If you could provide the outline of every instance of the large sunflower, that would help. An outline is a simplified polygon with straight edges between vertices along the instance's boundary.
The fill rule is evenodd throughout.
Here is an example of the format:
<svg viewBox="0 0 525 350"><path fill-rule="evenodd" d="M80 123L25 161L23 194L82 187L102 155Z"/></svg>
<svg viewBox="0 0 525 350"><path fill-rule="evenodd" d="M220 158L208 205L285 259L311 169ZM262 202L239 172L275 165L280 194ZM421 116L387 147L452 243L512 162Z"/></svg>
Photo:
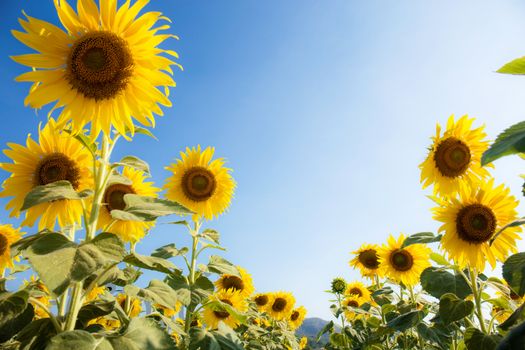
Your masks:
<svg viewBox="0 0 525 350"><path fill-rule="evenodd" d="M34 187L51 183L61 180L68 180L76 191L93 188L93 184L91 172L92 157L89 151L78 141L66 133L62 132L51 118L47 125L39 131L39 143L35 142L29 135L25 146L12 143L8 144L11 149L3 151L12 161L12 163L0 163L1 168L11 173L10 177L4 181L0 197L13 197L5 207L11 211L10 216L19 216L26 196ZM40 204L27 209L22 225L33 226L40 217L39 230L46 228L53 229L57 221L59 226L63 227L79 222L83 212L81 200L69 200L65 199Z"/></svg>
<svg viewBox="0 0 525 350"><path fill-rule="evenodd" d="M253 283L251 275L247 273L244 269L238 266L239 276L227 274L223 274L215 283L218 290L226 290L231 289L240 293L240 295L244 297L249 297L253 293L254 289Z"/></svg>
<svg viewBox="0 0 525 350"><path fill-rule="evenodd" d="M203 316L205 324L210 328L213 329L217 328L219 322L223 322L232 328L236 328L240 322L224 308L210 304L204 306ZM227 290L221 290L212 295L210 299L212 301L219 301L230 306L237 311L241 312L245 312L248 306L246 301L242 295L238 292L229 289Z"/></svg>
<svg viewBox="0 0 525 350"><path fill-rule="evenodd" d="M183 205L195 212L198 216L202 216L209 220L221 214L229 207L235 186L235 183L230 174L230 169L223 166L225 162L223 158L212 160L215 148L209 147L202 151L200 145L196 148L186 148L186 153L181 152L181 158L166 169L172 172L172 176L168 178L164 187L167 189L166 197Z"/></svg>
<svg viewBox="0 0 525 350"><path fill-rule="evenodd" d="M516 208L519 202L510 194L510 190L502 185L494 187L494 180L492 179L487 182L481 183L474 187L464 187L457 196L446 199L435 199L441 205L433 209L435 219L443 223L439 230L446 232L441 240L441 246L447 253L449 257L462 267L469 265L483 272L487 260L494 269L497 260L504 261L510 252L516 252L516 240L520 238L521 227L510 227L504 230L490 246L489 241L497 231L507 224L517 219Z"/></svg>
<svg viewBox="0 0 525 350"><path fill-rule="evenodd" d="M448 119L446 131L441 136L441 126L437 123L436 130L436 136L432 137L433 143L430 148L428 155L425 161L420 164L421 174L421 180L424 189L434 183L434 192L443 195L452 195L460 190L461 187L473 185L473 183L489 176L487 169L481 166L480 160L483 153L488 147L488 143L484 130L484 126L472 130L473 118L469 118L465 115L455 122L453 115Z"/></svg>
<svg viewBox="0 0 525 350"><path fill-rule="evenodd" d="M155 187L152 182L146 182L147 175L142 171L129 167L123 167L122 176L129 180L132 184L114 183L109 183L105 190L103 201L103 205L100 211L98 223L98 228L117 235L124 241L129 242L136 242L145 236L148 230L154 226L154 222L130 221L117 220L112 218L110 214L111 210L122 210L125 208L124 195L129 194L134 194L152 197L156 197L160 189Z"/></svg>
<svg viewBox="0 0 525 350"><path fill-rule="evenodd" d="M397 240L391 234L388 239L388 245L383 245L379 250L379 255L383 272L388 277L398 282L402 282L405 286L410 287L416 285L419 281L420 276L423 270L430 266L429 258L430 248L423 244L413 244L401 249L405 237L402 233Z"/></svg>
<svg viewBox="0 0 525 350"><path fill-rule="evenodd" d="M354 295L358 296L360 298L364 301L367 302L371 300L371 294L369 290L363 283L358 281L353 281L355 282L348 283L344 294L347 296Z"/></svg>
<svg viewBox="0 0 525 350"><path fill-rule="evenodd" d="M117 9L117 0L99 0L99 6L92 0L78 0L76 13L66 0L54 0L56 11L65 31L50 23L28 16L20 22L25 31L11 31L19 41L38 52L12 57L19 63L31 67L32 71L20 75L16 80L34 83L24 103L36 109L55 101L53 109L62 107L58 119L60 126L70 122L74 130L80 131L87 123L91 122L93 134L97 135L102 130L108 135L112 126L123 134L128 130L134 131L133 118L144 125L154 126L154 114L163 115L159 105L170 106L167 87L176 85L171 76L171 66L177 64L165 56L169 55L177 57L177 53L157 47L160 43L174 35L158 34L159 30L169 29L168 25L155 26L158 21L166 18L159 12L146 12L138 15L149 1L136 1L132 6L129 0Z"/></svg>
<svg viewBox="0 0 525 350"><path fill-rule="evenodd" d="M5 268L9 268L13 267L13 263L11 255L11 251L10 246L17 241L22 237L23 233L20 232L20 229L16 229L11 226L13 225L4 224L6 225L0 225L0 273L1 275Z"/></svg>
<svg viewBox="0 0 525 350"><path fill-rule="evenodd" d="M378 254L379 246L375 244L368 244L364 243L357 251L351 252L356 256L348 263L351 267L359 269L363 277L374 278L372 277L376 276L382 277L382 271L380 268L380 263Z"/></svg>
<svg viewBox="0 0 525 350"><path fill-rule="evenodd" d="M266 309L267 314L271 317L276 320L281 320L289 317L294 307L295 302L295 298L291 293L285 292L275 292L270 294L270 300Z"/></svg>
<svg viewBox="0 0 525 350"><path fill-rule="evenodd" d="M307 312L306 308L302 306L299 307L293 310L288 319L288 322L290 326L290 328L294 329L294 330L300 327L303 322Z"/></svg>

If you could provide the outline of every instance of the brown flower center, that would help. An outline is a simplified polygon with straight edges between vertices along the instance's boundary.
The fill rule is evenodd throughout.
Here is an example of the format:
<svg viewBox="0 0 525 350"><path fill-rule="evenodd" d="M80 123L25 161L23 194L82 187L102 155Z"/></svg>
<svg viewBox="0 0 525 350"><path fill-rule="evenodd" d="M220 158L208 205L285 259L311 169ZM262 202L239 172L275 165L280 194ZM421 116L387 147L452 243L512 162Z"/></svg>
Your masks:
<svg viewBox="0 0 525 350"><path fill-rule="evenodd" d="M438 143L434 156L434 161L436 166L443 176L453 178L457 177L465 173L470 163L471 157L471 153L469 148L466 143L454 137L450 137Z"/></svg>
<svg viewBox="0 0 525 350"><path fill-rule="evenodd" d="M347 306L356 307L356 308L360 306L359 305L357 301L355 300L351 300L347 302Z"/></svg>
<svg viewBox="0 0 525 350"><path fill-rule="evenodd" d="M72 87L81 93L85 97L97 100L111 99L124 90L132 73L133 63L131 53L125 41L113 33L105 31L97 31L85 35L81 37L72 45L70 54L68 58L66 73L66 78Z"/></svg>
<svg viewBox="0 0 525 350"><path fill-rule="evenodd" d="M355 287L351 289L350 288L349 294L353 294L358 296L361 297L363 296L362 290L359 288Z"/></svg>
<svg viewBox="0 0 525 350"><path fill-rule="evenodd" d="M203 167L194 167L186 172L183 176L182 181L182 189L185 195L192 200L197 202L204 201L208 199L212 196L215 191L217 185L215 177L213 173L207 169Z"/></svg>
<svg viewBox="0 0 525 350"><path fill-rule="evenodd" d="M379 261L378 256L376 250L372 249L368 249L363 251L359 253L358 259L360 263L369 269L377 269L379 266Z"/></svg>
<svg viewBox="0 0 525 350"><path fill-rule="evenodd" d="M216 311L218 310L214 311L215 316L220 319L225 319L229 317L231 315L226 311L224 310L220 311ZM221 299L221 303L222 302L231 306L233 306L233 305L230 300L226 299Z"/></svg>
<svg viewBox="0 0 525 350"><path fill-rule="evenodd" d="M496 231L497 221L493 212L490 208L480 204L472 204L461 209L458 213L456 219L456 228L460 239L470 243L479 244L488 241Z"/></svg>
<svg viewBox="0 0 525 350"><path fill-rule="evenodd" d="M113 210L125 210L126 204L123 197L127 194L135 194L135 192L131 186L122 184L111 184L106 190L104 194L104 202L109 212Z"/></svg>
<svg viewBox="0 0 525 350"><path fill-rule="evenodd" d="M47 185L47 184L62 180L66 180L70 182L75 191L79 187L80 175L80 171L75 162L65 155L57 152L48 155L41 159L36 168L34 180L35 186L42 185Z"/></svg>
<svg viewBox="0 0 525 350"><path fill-rule="evenodd" d="M222 283L223 289L232 289L235 291L241 291L245 289L244 283L241 278L231 275L227 275L222 278Z"/></svg>
<svg viewBox="0 0 525 350"><path fill-rule="evenodd" d="M1 233L0 234L0 255L1 255L8 251L9 247L8 241L6 237Z"/></svg>
<svg viewBox="0 0 525 350"><path fill-rule="evenodd" d="M407 271L411 269L413 265L413 258L411 254L406 250L404 249L399 249L391 253L390 257L390 261L393 267L398 271Z"/></svg>
<svg viewBox="0 0 525 350"><path fill-rule="evenodd" d="M254 300L257 305L261 307L266 305L267 304L269 300L268 296L264 295L258 295Z"/></svg>
<svg viewBox="0 0 525 350"><path fill-rule="evenodd" d="M280 312L286 309L287 303L286 299L278 297L278 298L275 299L272 306L272 310L276 312Z"/></svg>
<svg viewBox="0 0 525 350"><path fill-rule="evenodd" d="M296 321L299 318L300 314L298 311L293 311L292 316L291 314L290 318L292 321Z"/></svg>

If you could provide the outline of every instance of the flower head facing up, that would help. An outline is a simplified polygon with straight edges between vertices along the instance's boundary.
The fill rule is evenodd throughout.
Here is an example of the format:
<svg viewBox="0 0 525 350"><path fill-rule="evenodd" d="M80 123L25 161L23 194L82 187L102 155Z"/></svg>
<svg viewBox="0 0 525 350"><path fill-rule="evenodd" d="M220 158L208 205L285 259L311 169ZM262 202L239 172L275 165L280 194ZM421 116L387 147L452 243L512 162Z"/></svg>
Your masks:
<svg viewBox="0 0 525 350"><path fill-rule="evenodd" d="M382 277L382 271L380 268L380 261L378 253L379 246L375 244L363 244L359 249L353 252L354 257L349 263L351 267L359 269L363 277L372 278L375 276Z"/></svg>
<svg viewBox="0 0 525 350"><path fill-rule="evenodd" d="M266 309L267 314L271 317L276 320L281 320L289 317L294 307L295 302L295 298L291 293L285 292L275 292L270 294L270 300Z"/></svg>
<svg viewBox="0 0 525 350"><path fill-rule="evenodd" d="M420 276L424 269L430 266L429 257L431 250L425 244L413 244L406 247L402 247L406 237L402 234L396 239L390 234L387 245L383 245L379 250L379 254L383 273L394 281L403 283L406 287L411 287L415 285L419 282Z"/></svg>
<svg viewBox="0 0 525 350"><path fill-rule="evenodd" d="M295 309L293 309L288 319L288 323L289 323L291 329L295 330L301 326L306 316L307 310L302 306L299 307Z"/></svg>
<svg viewBox="0 0 525 350"><path fill-rule="evenodd" d="M164 187L167 190L166 197L183 205L196 213L197 217L203 217L209 220L223 213L229 207L235 187L235 183L230 174L231 170L223 166L225 162L223 158L213 159L214 149L209 147L202 151L199 145L197 148L187 148L185 152L181 152L181 158L167 168L172 174L168 179Z"/></svg>
<svg viewBox="0 0 525 350"><path fill-rule="evenodd" d="M441 248L461 267L469 266L483 272L487 261L494 268L498 260L503 262L510 254L517 251L516 240L520 239L521 227L510 227L504 230L491 244L490 241L496 233L504 226L517 219L516 209L519 204L515 197L510 194L510 190L502 185L495 186L493 178L487 182L480 183L476 186L464 187L456 196L443 199L435 198L439 206L433 209L434 218L443 224L438 230L445 233L441 240Z"/></svg>
<svg viewBox="0 0 525 350"><path fill-rule="evenodd" d="M212 329L217 329L219 322L223 322L231 328L236 328L239 324L239 320L224 307L210 304L204 306L203 316L205 324ZM239 312L246 312L248 305L245 299L239 292L229 289L227 290L220 290L210 297L210 300L215 302L219 301L223 304L229 305L233 309Z"/></svg>
<svg viewBox="0 0 525 350"><path fill-rule="evenodd" d="M434 185L434 193L444 196L455 195L462 187L470 186L480 180L487 178L490 175L487 169L481 166L481 157L484 151L488 149L488 144L483 126L478 128L473 129L472 126L474 119L466 115L455 121L453 115L449 118L446 129L442 135L439 123L436 128L436 136L432 137L433 143L425 161L420 165L423 188Z"/></svg>
<svg viewBox="0 0 525 350"><path fill-rule="evenodd" d="M262 312L263 311L265 310L270 300L270 298L268 294L266 293L257 293L259 294L255 294L252 299L256 306L258 310Z"/></svg>
<svg viewBox="0 0 525 350"><path fill-rule="evenodd" d="M353 281L355 282L348 283L344 294L347 296L354 295L360 298L364 301L367 302L371 300L371 294L369 290L363 283L358 281Z"/></svg>
<svg viewBox="0 0 525 350"><path fill-rule="evenodd" d="M160 12L141 12L148 1L127 1L118 8L116 0L99 0L98 7L93 0L77 0L77 12L64 0L54 0L55 7L64 30L50 23L28 16L20 21L24 31L12 31L14 37L37 52L13 57L14 61L34 69L17 77L18 81L34 83L24 102L35 109L54 102L53 109L60 109L57 122L62 126L68 124L76 131L80 131L91 122L92 133L96 135L103 130L108 136L112 127L122 134L134 130L134 120L146 126L154 126L155 120L154 114L163 115L160 106L171 106L168 96L168 87L176 86L172 78L172 66L180 66L166 56L178 57L174 51L161 49L157 46L174 35L159 34L159 30L168 29L169 25L155 26L158 21L165 19Z"/></svg>
<svg viewBox="0 0 525 350"><path fill-rule="evenodd" d="M221 275L219 279L215 283L218 290L232 290L236 292L239 292L241 296L245 297L249 297L253 293L254 289L253 283L251 275L247 273L244 269L238 266L237 269L239 272L239 276L234 275L226 274Z"/></svg>
<svg viewBox="0 0 525 350"><path fill-rule="evenodd" d="M99 213L98 228L117 235L125 242L136 242L143 238L148 231L154 226L154 222L134 221L112 219L111 210L124 210L126 205L123 197L127 194L135 194L149 197L156 198L160 189L154 186L153 182L147 181L147 174L142 171L127 166L123 168L122 175L125 179L129 180L129 183L124 183L116 182L108 184L105 190L103 200L103 205Z"/></svg>
<svg viewBox="0 0 525 350"><path fill-rule="evenodd" d="M78 192L93 188L93 178L91 173L92 163L92 155L80 142L58 128L54 120L50 119L44 128L40 129L38 143L28 136L25 146L12 143L8 144L11 149L3 151L12 161L12 163L1 163L0 168L12 174L3 183L3 190L0 194L1 197L13 197L5 207L11 211L11 216L17 217L21 214L26 196L37 186L48 185L57 181L68 181L74 190ZM57 223L62 228L75 223L79 223L83 212L81 200L62 199L36 205L26 210L22 225L33 226L39 219L39 231L45 228L53 230Z"/></svg>

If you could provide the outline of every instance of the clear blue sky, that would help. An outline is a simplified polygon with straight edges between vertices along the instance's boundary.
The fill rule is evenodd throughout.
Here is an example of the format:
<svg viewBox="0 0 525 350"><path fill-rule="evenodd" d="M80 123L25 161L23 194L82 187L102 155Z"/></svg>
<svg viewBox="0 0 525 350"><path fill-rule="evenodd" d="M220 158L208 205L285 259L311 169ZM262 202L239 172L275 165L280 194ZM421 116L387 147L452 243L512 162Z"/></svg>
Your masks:
<svg viewBox="0 0 525 350"><path fill-rule="evenodd" d="M239 186L230 211L211 225L221 231L227 258L244 267L253 275L258 291L280 289L293 291L299 303L309 308L309 316L329 317L327 289L332 278L339 275L351 279L359 277L348 268L349 252L364 242L384 242L389 233L412 233L437 229L429 211L432 205L420 188L418 165L424 158L437 121L444 123L450 114L470 114L486 125L490 137L525 117L525 78L500 75L493 72L502 64L525 53L525 5L520 1L447 1L251 0L154 0L146 9L160 10L173 20L173 32L182 38L168 45L180 53L185 72L176 72L177 88L171 92L174 105L158 122L155 132L158 142L139 135L134 143L121 143L116 156L134 154L148 160L159 186L169 174L163 169L186 145L215 145L217 155L226 157ZM9 34L22 12L57 23L51 0L1 1L0 91L3 109L0 142L3 148L7 142L23 142L28 132L34 133L45 116L23 107L23 99L30 86L13 82L14 77L25 70L7 57L28 51ZM161 224L139 247L143 253L173 241L180 245L188 241L181 228ZM497 161L496 181L508 183L516 195L520 195L522 161L515 157ZM0 213L0 219L7 221L6 213Z"/></svg>

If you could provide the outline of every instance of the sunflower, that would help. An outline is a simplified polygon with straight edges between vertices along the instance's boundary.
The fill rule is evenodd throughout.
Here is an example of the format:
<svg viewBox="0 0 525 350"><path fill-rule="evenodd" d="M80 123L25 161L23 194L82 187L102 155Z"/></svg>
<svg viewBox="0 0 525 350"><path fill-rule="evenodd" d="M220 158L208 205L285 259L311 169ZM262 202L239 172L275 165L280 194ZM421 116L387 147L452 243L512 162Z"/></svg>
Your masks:
<svg viewBox="0 0 525 350"><path fill-rule="evenodd" d="M137 317L141 312L142 310L142 304L140 300L140 299L133 297L128 296L125 294L120 294L116 296L116 301L121 307L129 316L131 318ZM130 309L126 309L126 299L130 297L129 308Z"/></svg>
<svg viewBox="0 0 525 350"><path fill-rule="evenodd" d="M45 306L49 309L51 304L50 299L50 294L48 288L38 279L32 274L29 281L25 280L23 282L24 287L31 285L34 289L38 291L38 295L32 297L36 300L41 304ZM49 318L49 314L40 306L35 303L32 303L34 310L35 319Z"/></svg>
<svg viewBox="0 0 525 350"><path fill-rule="evenodd" d="M6 209L11 210L10 216L19 216L27 194L37 186L49 184L61 180L68 180L75 191L82 191L94 187L91 173L92 157L89 151L78 141L66 133L62 133L52 118L43 129L39 130L39 143L35 142L29 135L25 146L12 143L8 144L11 149L3 151L12 161L12 163L0 163L1 168L12 174L3 183L3 189L0 193L0 197L13 197L7 204ZM22 225L33 226L39 218L39 231L45 228L53 230L57 220L60 227L64 227L79 222L83 212L81 200L73 200L63 199L36 205L27 210Z"/></svg>
<svg viewBox="0 0 525 350"><path fill-rule="evenodd" d="M348 263L351 267L359 269L363 277L373 278L375 276L382 277L379 258L378 254L379 246L375 244L364 244L357 250L352 253L356 256Z"/></svg>
<svg viewBox="0 0 525 350"><path fill-rule="evenodd" d="M218 323L222 321L231 328L235 328L238 326L239 322L236 317L230 314L226 309L215 304L208 304L204 306L203 316L205 324L211 329L215 329L218 327ZM247 304L243 296L239 292L229 289L227 290L220 290L211 296L210 300L215 302L219 301L230 306L238 312L243 312L247 310Z"/></svg>
<svg viewBox="0 0 525 350"><path fill-rule="evenodd" d="M300 340L299 345L299 349L301 350L306 348L308 342L308 338L305 336L303 336Z"/></svg>
<svg viewBox="0 0 525 350"><path fill-rule="evenodd" d="M302 306L299 307L293 310L288 319L288 322L291 328L294 330L300 327L303 322L307 312L307 310Z"/></svg>
<svg viewBox="0 0 525 350"><path fill-rule="evenodd" d="M167 317L172 317L176 315L180 310L182 305L178 300L175 305L171 308L169 308L159 304L155 304L154 306L159 312L160 310L162 314Z"/></svg>
<svg viewBox="0 0 525 350"><path fill-rule="evenodd" d="M11 226L13 225L5 224L0 226L0 275L4 270L6 268L13 268L13 263L11 255L11 251L10 246L21 238L24 233L20 232L20 229L16 229Z"/></svg>
<svg viewBox="0 0 525 350"><path fill-rule="evenodd" d="M85 303L88 303L97 299L98 299L99 296L105 294L105 293L107 290L105 286L96 286L86 295L85 299Z"/></svg>
<svg viewBox="0 0 525 350"><path fill-rule="evenodd" d="M361 307L364 303L365 302L361 298L354 294L352 294L343 300L342 305L345 309L344 310L345 317L350 321L353 320L356 316L360 315L354 311L353 308L357 308Z"/></svg>
<svg viewBox="0 0 525 350"><path fill-rule="evenodd" d="M152 182L146 182L147 175L142 171L129 167L123 167L122 175L131 182L130 184L118 183L109 183L105 190L103 201L104 203L100 211L98 223L98 228L117 235L124 241L129 242L137 242L154 226L154 222L132 221L126 221L113 219L110 214L111 210L122 210L125 208L124 195L129 194L134 194L152 197L157 197L160 189L155 187Z"/></svg>
<svg viewBox="0 0 525 350"><path fill-rule="evenodd" d="M346 288L345 293L346 296L355 295L359 297L364 301L366 302L371 301L371 294L369 290L362 282L356 281L354 282L348 283Z"/></svg>
<svg viewBox="0 0 525 350"><path fill-rule="evenodd" d="M254 292L254 288L251 275L246 272L243 268L237 267L240 276L232 275L228 274L224 274L214 283L218 290L226 290L231 289L234 291L238 291L242 297L248 297Z"/></svg>
<svg viewBox="0 0 525 350"><path fill-rule="evenodd" d="M50 23L28 16L20 21L24 31L11 31L19 41L38 52L12 57L17 62L33 69L17 77L18 81L34 83L24 103L35 109L54 102L53 110L61 108L57 121L61 127L69 123L74 130L81 131L85 125L91 122L92 134L97 135L102 129L108 136L112 126L123 135L127 130L134 131L133 118L145 126L154 126L155 120L153 113L160 115L164 114L158 105L171 106L168 96L168 86L174 86L171 65L180 66L165 55L177 56L176 52L156 47L165 40L175 36L167 34L158 34L159 30L169 29L168 25L154 27L159 20L166 19L160 12L147 12L137 15L149 1L137 1L132 6L128 0L118 9L116 0L99 0L99 6L92 0L77 0L78 15L66 0L54 0L56 11L65 31Z"/></svg>
<svg viewBox="0 0 525 350"><path fill-rule="evenodd" d="M484 126L472 130L473 118L469 118L465 115L455 122L453 115L448 119L447 128L441 136L441 127L437 123L436 132L436 136L432 138L433 142L426 160L420 164L421 174L421 182L425 188L434 183L434 193L442 195L452 195L460 190L461 187L469 186L478 181L486 178L490 175L486 168L482 167L480 161L483 153L488 147L488 142L484 130Z"/></svg>
<svg viewBox="0 0 525 350"><path fill-rule="evenodd" d="M166 169L174 173L168 179L164 187L167 189L166 197L183 205L196 213L197 216L202 216L209 220L221 214L229 207L233 194L235 186L235 182L230 174L231 169L224 167L225 160L222 158L212 160L214 153L214 148L209 147L202 151L200 145L196 148L186 148L186 153L181 152L181 158Z"/></svg>
<svg viewBox="0 0 525 350"><path fill-rule="evenodd" d="M419 281L420 276L423 270L430 266L429 258L430 250L425 244L413 244L401 249L405 237L402 233L397 240L391 234L388 239L388 245L383 245L378 252L383 272L391 279L402 283L408 287L416 285Z"/></svg>
<svg viewBox="0 0 525 350"><path fill-rule="evenodd" d="M290 293L286 292L275 292L270 294L270 301L267 306L266 311L270 317L278 321L287 318L291 315L292 309L294 308L295 300L294 296Z"/></svg>
<svg viewBox="0 0 525 350"><path fill-rule="evenodd" d="M255 295L254 295L252 299L254 302L258 310L261 312L265 311L268 304L270 300L270 298L269 294L265 293L259 293Z"/></svg>
<svg viewBox="0 0 525 350"><path fill-rule="evenodd" d="M517 219L516 207L520 203L510 194L510 190L502 185L495 187L493 178L487 182L481 183L474 187L463 187L457 196L446 199L435 199L441 205L433 209L435 219L443 223L439 230L445 232L441 240L441 246L454 261L461 267L472 266L480 271L484 270L486 260L494 268L497 260L504 261L510 252L517 252L516 240L521 238L518 233L522 229L518 227L510 227L506 229L490 244L490 240L497 231L507 224Z"/></svg>

